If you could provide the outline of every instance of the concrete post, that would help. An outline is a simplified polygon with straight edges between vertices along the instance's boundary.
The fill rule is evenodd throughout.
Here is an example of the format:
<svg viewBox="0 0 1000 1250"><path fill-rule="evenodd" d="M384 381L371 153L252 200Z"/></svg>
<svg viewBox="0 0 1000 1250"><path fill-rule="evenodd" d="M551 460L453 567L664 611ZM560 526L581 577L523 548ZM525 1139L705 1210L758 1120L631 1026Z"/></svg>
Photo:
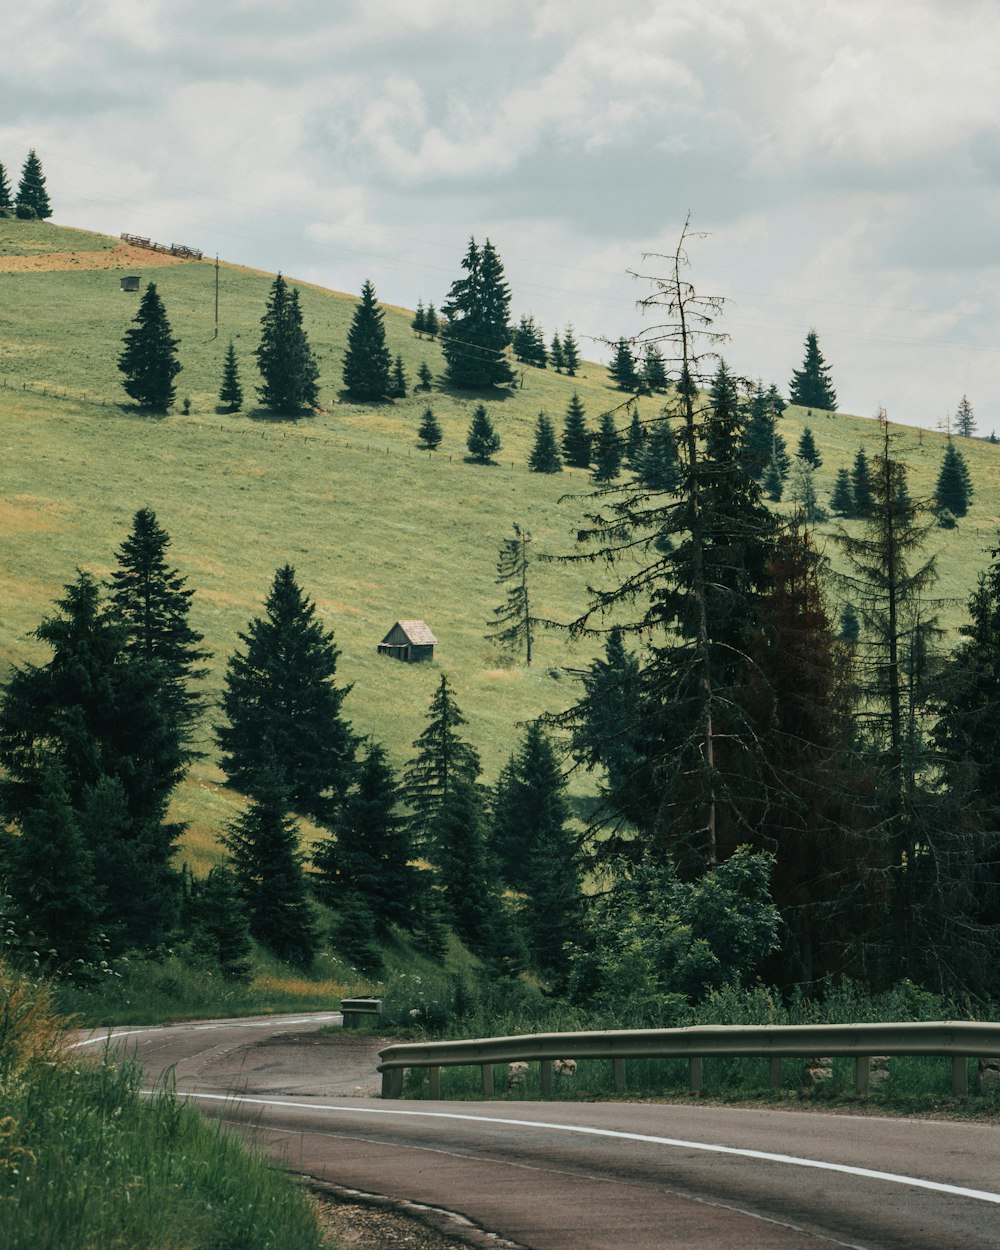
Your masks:
<svg viewBox="0 0 1000 1250"><path fill-rule="evenodd" d="M544 1059L540 1061L540 1076L541 1096L547 1097L552 1095L553 1087L553 1065L551 1059Z"/></svg>
<svg viewBox="0 0 1000 1250"><path fill-rule="evenodd" d="M966 1056L953 1056L952 1061L953 1078L952 1083L954 1097L965 1097L968 1093L968 1065Z"/></svg>
<svg viewBox="0 0 1000 1250"><path fill-rule="evenodd" d="M441 1096L440 1071L440 1066L432 1066L428 1068L428 1077L429 1097L433 1100L440 1100Z"/></svg>
<svg viewBox="0 0 1000 1250"><path fill-rule="evenodd" d="M702 1072L703 1061L701 1056L693 1056L689 1058L689 1087L692 1093L700 1093L702 1086L703 1070Z"/></svg>
<svg viewBox="0 0 1000 1250"><path fill-rule="evenodd" d="M625 1078L625 1070L624 1059L621 1057L613 1057L613 1066L614 1089L616 1094L624 1094L626 1089Z"/></svg>
<svg viewBox="0 0 1000 1250"><path fill-rule="evenodd" d="M860 1095L867 1094L869 1090L871 1066L871 1056L856 1056L855 1067L855 1081L856 1093Z"/></svg>
<svg viewBox="0 0 1000 1250"><path fill-rule="evenodd" d="M782 1084L782 1063L783 1061L781 1056L771 1056L769 1067L769 1087L773 1089L780 1089Z"/></svg>
<svg viewBox="0 0 1000 1250"><path fill-rule="evenodd" d="M481 1064L482 1090L484 1098L490 1098L494 1097L494 1087L493 1068L492 1064Z"/></svg>

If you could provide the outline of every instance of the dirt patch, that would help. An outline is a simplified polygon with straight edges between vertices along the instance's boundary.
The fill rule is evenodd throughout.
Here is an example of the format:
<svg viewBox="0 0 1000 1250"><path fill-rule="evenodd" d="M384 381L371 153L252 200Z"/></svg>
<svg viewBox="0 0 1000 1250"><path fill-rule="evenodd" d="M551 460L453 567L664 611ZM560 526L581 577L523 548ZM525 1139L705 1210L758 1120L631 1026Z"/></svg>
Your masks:
<svg viewBox="0 0 1000 1250"><path fill-rule="evenodd" d="M126 244L101 251L77 251L18 256L0 256L0 272L10 273L85 270L117 270L124 269L140 271L144 268L162 267L193 263L191 258L179 257Z"/></svg>

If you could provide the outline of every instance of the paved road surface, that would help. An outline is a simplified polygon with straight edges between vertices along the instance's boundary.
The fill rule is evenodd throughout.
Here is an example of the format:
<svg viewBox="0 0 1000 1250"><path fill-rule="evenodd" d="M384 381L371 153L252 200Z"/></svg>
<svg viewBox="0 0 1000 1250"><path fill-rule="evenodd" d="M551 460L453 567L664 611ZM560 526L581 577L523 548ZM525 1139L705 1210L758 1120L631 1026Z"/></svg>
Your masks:
<svg viewBox="0 0 1000 1250"><path fill-rule="evenodd" d="M332 1014L117 1030L118 1045L135 1048L153 1082L172 1068L179 1090L226 1119L251 1125L254 1136L292 1167L322 1180L460 1212L479 1227L530 1250L715 1250L815 1250L835 1245L863 1250L997 1250L1000 1245L1000 1131L987 1125L638 1103L411 1102L378 1099L371 1038L316 1035L319 1024L340 1020ZM81 1042L93 1048L103 1034Z"/></svg>

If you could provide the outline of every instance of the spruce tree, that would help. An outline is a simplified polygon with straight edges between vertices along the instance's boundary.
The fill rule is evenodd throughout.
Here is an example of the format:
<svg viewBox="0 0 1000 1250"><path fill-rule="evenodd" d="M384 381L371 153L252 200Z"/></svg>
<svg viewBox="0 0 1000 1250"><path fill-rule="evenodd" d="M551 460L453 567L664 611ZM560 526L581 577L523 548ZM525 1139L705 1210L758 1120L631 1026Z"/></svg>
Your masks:
<svg viewBox="0 0 1000 1250"><path fill-rule="evenodd" d="M384 323L384 311L378 303L372 283L366 280L362 287L360 301L355 308L348 334L343 367L343 382L347 393L358 400L375 401L388 397L392 391L391 358L386 342Z"/></svg>
<svg viewBox="0 0 1000 1250"><path fill-rule="evenodd" d="M822 463L822 459L816 447L812 430L807 426L802 431L795 456L815 468L819 468Z"/></svg>
<svg viewBox="0 0 1000 1250"><path fill-rule="evenodd" d="M434 451L440 444L443 436L441 428L432 409L428 407L422 415L418 431L418 444L422 449Z"/></svg>
<svg viewBox="0 0 1000 1250"><path fill-rule="evenodd" d="M484 405L479 403L475 408L466 441L470 461L480 464L493 463L492 457L502 446L500 435L495 429Z"/></svg>
<svg viewBox="0 0 1000 1250"><path fill-rule="evenodd" d="M830 504L833 511L840 516L849 518L855 515L855 507L854 494L849 470L843 466L837 472L834 488L831 495Z"/></svg>
<svg viewBox="0 0 1000 1250"><path fill-rule="evenodd" d="M412 848L406 819L400 811L401 791L382 745L370 742L356 770L355 779L334 822L334 836L316 844L313 854L314 880L320 898L337 910L350 898L361 900L379 934L387 937L390 924L410 925L417 888L417 870L411 866Z"/></svg>
<svg viewBox="0 0 1000 1250"><path fill-rule="evenodd" d="M614 345L614 353L611 363L608 367L609 375L619 390L630 392L638 392L642 387L631 345L627 339L621 337Z"/></svg>
<svg viewBox="0 0 1000 1250"><path fill-rule="evenodd" d="M397 355L395 358L390 386L390 397L394 399L405 398L408 390L408 383L403 362L401 355Z"/></svg>
<svg viewBox="0 0 1000 1250"><path fill-rule="evenodd" d="M261 323L261 341L255 353L262 382L257 389L262 403L274 412L284 415L293 415L318 404L318 365L304 329L298 290L289 288L280 272L272 284Z"/></svg>
<svg viewBox="0 0 1000 1250"><path fill-rule="evenodd" d="M218 864L212 867L204 879L190 881L185 909L185 923L192 952L218 968L225 979L232 981L246 981L250 972L251 936L246 908L240 896L239 884L233 871L227 864Z"/></svg>
<svg viewBox="0 0 1000 1250"><path fill-rule="evenodd" d="M563 360L563 369L567 376L575 377L580 365L579 349L572 326L567 326L563 334L560 346Z"/></svg>
<svg viewBox="0 0 1000 1250"><path fill-rule="evenodd" d="M433 844L433 832L438 813L451 802L459 781L475 783L481 771L480 759L475 749L461 738L459 731L466 723L445 674L442 674L430 704L426 726L413 744L415 754L404 774L404 790L407 803L411 811L410 828L417 846L426 851L435 863L436 850Z"/></svg>
<svg viewBox="0 0 1000 1250"><path fill-rule="evenodd" d="M591 463L591 437L586 425L584 406L575 390L568 405L564 423L562 437L562 452L565 463L571 467L589 468Z"/></svg>
<svg viewBox="0 0 1000 1250"><path fill-rule="evenodd" d="M318 939L310 908L296 821L289 813L290 795L282 783L277 766L269 765L257 778L257 795L246 811L228 826L222 840L229 852L240 896L246 908L251 935L282 960L304 967L312 963L318 948Z"/></svg>
<svg viewBox="0 0 1000 1250"><path fill-rule="evenodd" d="M512 346L515 357L521 362L544 368L548 359L544 343L543 332L532 315L522 316L512 336Z"/></svg>
<svg viewBox="0 0 1000 1250"><path fill-rule="evenodd" d="M863 447L858 448L851 472L851 482L854 511L853 516L866 517L870 515L873 505L871 472L866 454Z"/></svg>
<svg viewBox="0 0 1000 1250"><path fill-rule="evenodd" d="M941 511L948 510L956 519L966 515L971 502L972 494L971 478L964 457L953 440L949 439L942 461L935 489L934 498L936 507Z"/></svg>
<svg viewBox="0 0 1000 1250"><path fill-rule="evenodd" d="M110 611L125 629L127 652L159 666L165 697L187 743L201 708L201 700L190 688L190 682L207 676L204 664L210 653L200 646L204 636L190 625L189 616L194 591L186 587L186 579L175 569L168 567L166 555L171 540L150 508L141 508L134 514L132 530L117 552L118 563L108 582Z"/></svg>
<svg viewBox="0 0 1000 1250"><path fill-rule="evenodd" d="M0 217L10 216L14 208L11 185L9 181L7 173L3 165L0 163Z"/></svg>
<svg viewBox="0 0 1000 1250"><path fill-rule="evenodd" d="M337 687L335 681L339 652L332 633L317 619L315 603L307 599L298 585L293 568L288 563L277 570L265 603L265 614L250 621L246 631L237 634L245 649L234 653L227 666L221 705L227 721L217 727L216 738L222 751L221 764L230 785L254 797L275 768L293 809L322 821L330 819L350 780L355 745L353 733L340 712L349 687Z"/></svg>
<svg viewBox="0 0 1000 1250"><path fill-rule="evenodd" d="M223 376L219 394L220 403L228 413L235 413L241 409L244 397L239 378L238 364L233 343L230 340L224 360Z"/></svg>
<svg viewBox="0 0 1000 1250"><path fill-rule="evenodd" d="M426 332L427 324L427 316L426 311L421 300L418 299L414 316L411 322L411 327L420 338Z"/></svg>
<svg viewBox="0 0 1000 1250"><path fill-rule="evenodd" d="M466 276L454 282L442 310L447 322L441 337L446 363L446 374L449 384L460 389L482 389L510 384L514 377L505 351L510 341L510 293L499 256L488 238L481 249L472 238L462 263Z"/></svg>
<svg viewBox="0 0 1000 1250"><path fill-rule="evenodd" d="M31 218L42 220L51 217L52 211L46 187L46 182L40 161L34 149L31 148L23 166L17 193L16 212L18 217Z"/></svg>
<svg viewBox="0 0 1000 1250"><path fill-rule="evenodd" d="M620 476L623 454L622 441L617 429L613 414L605 413L601 415L600 424L595 444L593 476L595 481L602 484L609 484Z"/></svg>
<svg viewBox="0 0 1000 1250"><path fill-rule="evenodd" d="M761 483L762 488L767 498L773 502L781 502L784 490L784 479L779 466L775 460L770 460L767 465Z"/></svg>
<svg viewBox="0 0 1000 1250"><path fill-rule="evenodd" d="M957 407L955 420L957 433L963 437L973 437L976 427L976 422L972 406L967 397L963 395Z"/></svg>
<svg viewBox="0 0 1000 1250"><path fill-rule="evenodd" d="M433 381L433 375L429 366L426 361L422 361L418 369L419 388L427 391L431 390Z"/></svg>
<svg viewBox="0 0 1000 1250"><path fill-rule="evenodd" d="M654 422L645 441L638 470L643 483L652 491L672 493L680 487L682 474L676 438L669 418L664 416Z"/></svg>
<svg viewBox="0 0 1000 1250"><path fill-rule="evenodd" d="M176 357L178 341L172 337L169 323L155 284L151 282L147 285L131 328L126 332L117 367L125 375L123 385L128 395L144 408L165 413L175 398L174 379L182 368Z"/></svg>
<svg viewBox="0 0 1000 1250"><path fill-rule="evenodd" d="M544 473L557 473L563 469L554 429L550 420L544 413L539 413L536 423L534 442L529 458L530 471Z"/></svg>
<svg viewBox="0 0 1000 1250"><path fill-rule="evenodd" d="M505 603L494 609L494 625L485 638L504 647L523 646L525 662L530 668L535 622L530 610L529 581L528 571L530 563L528 551L532 536L515 522L513 537L505 540L501 546L497 564L497 585L507 587L507 595Z"/></svg>
<svg viewBox="0 0 1000 1250"><path fill-rule="evenodd" d="M622 628L615 626L607 634L603 656L595 659L582 677L584 696L575 710L572 726L571 748L573 757L589 771L599 766L605 773L604 792L612 795L622 792L638 769L642 758L639 714L640 662L627 648Z"/></svg>
<svg viewBox="0 0 1000 1250"><path fill-rule="evenodd" d="M563 372L565 367L565 356L563 343L558 333L553 335L549 351L549 358L554 369L558 372Z"/></svg>
<svg viewBox="0 0 1000 1250"><path fill-rule="evenodd" d="M498 907L492 879L492 869L487 856L486 819L481 791L468 776L459 774L454 778L448 800L435 810L428 831L429 840L433 847L437 876L444 898L446 915L458 935L474 953L484 956L493 953Z"/></svg>
<svg viewBox="0 0 1000 1250"><path fill-rule="evenodd" d="M807 334L805 355L802 368L794 371L790 386L790 399L792 403L803 407L828 411L835 411L837 407L836 395L829 377L830 367L826 364L818 347L817 335L813 329Z"/></svg>
<svg viewBox="0 0 1000 1250"><path fill-rule="evenodd" d="M640 419L637 406L632 406L630 413L630 422L625 437L624 458L629 467L635 471L639 470L643 457L646 439L646 430Z"/></svg>
<svg viewBox="0 0 1000 1250"><path fill-rule="evenodd" d="M439 320L436 308L433 303L428 305L425 316L425 326L428 336L432 339L436 338L439 332Z"/></svg>
<svg viewBox="0 0 1000 1250"><path fill-rule="evenodd" d="M662 392L666 390L669 384L666 367L662 353L655 343L647 343L644 348L641 373L641 378L644 389L651 394Z"/></svg>

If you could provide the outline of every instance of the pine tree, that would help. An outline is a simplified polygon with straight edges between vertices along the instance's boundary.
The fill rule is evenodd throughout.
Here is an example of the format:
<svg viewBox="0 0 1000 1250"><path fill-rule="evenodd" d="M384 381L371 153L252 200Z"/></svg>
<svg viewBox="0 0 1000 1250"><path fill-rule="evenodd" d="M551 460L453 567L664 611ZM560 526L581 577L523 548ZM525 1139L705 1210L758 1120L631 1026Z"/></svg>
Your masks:
<svg viewBox="0 0 1000 1250"><path fill-rule="evenodd" d="M861 623L856 610L850 602L846 602L842 607L839 618L839 638L844 642L853 647L860 641Z"/></svg>
<svg viewBox="0 0 1000 1250"><path fill-rule="evenodd" d="M641 390L641 383L631 345L627 339L621 337L614 345L614 353L611 364L607 367L609 374L618 389L634 393Z"/></svg>
<svg viewBox="0 0 1000 1250"><path fill-rule="evenodd" d="M427 328L427 316L426 311L421 300L418 299L414 316L411 322L411 327L418 336L422 337Z"/></svg>
<svg viewBox="0 0 1000 1250"><path fill-rule="evenodd" d="M515 357L520 361L541 368L546 368L548 358L544 343L543 331L535 321L534 316L521 316L520 321L512 336L512 344Z"/></svg>
<svg viewBox="0 0 1000 1250"><path fill-rule="evenodd" d="M956 429L958 434L963 437L973 437L976 427L976 422L972 406L967 397L963 394L956 411Z"/></svg>
<svg viewBox="0 0 1000 1250"><path fill-rule="evenodd" d="M480 464L492 463L492 456L502 447L501 438L492 423L484 404L478 404L475 408L466 441L471 461Z"/></svg>
<svg viewBox="0 0 1000 1250"><path fill-rule="evenodd" d="M791 499L799 505L799 515L803 523L808 526L823 522L828 518L825 510L820 506L815 481L815 470L807 460L800 459L792 478Z"/></svg>
<svg viewBox="0 0 1000 1250"><path fill-rule="evenodd" d="M127 394L142 407L165 412L175 398L174 379L182 368L176 357L177 340L173 338L163 305L154 283L148 283L132 326L126 333L117 366L125 376L123 384Z"/></svg>
<svg viewBox="0 0 1000 1250"><path fill-rule="evenodd" d="M646 439L646 430L640 419L637 406L633 406L630 411L630 423L625 436L624 458L629 467L635 471L639 470L643 458Z"/></svg>
<svg viewBox="0 0 1000 1250"><path fill-rule="evenodd" d="M131 533L117 552L118 565L107 582L111 612L126 630L126 650L137 657L160 666L164 695L187 743L201 708L201 700L190 690L189 682L206 677L204 662L211 654L200 646L204 637L190 625L189 614L194 591L186 587L186 578L167 565L166 554L171 540L150 508L140 508L134 515Z"/></svg>
<svg viewBox="0 0 1000 1250"><path fill-rule="evenodd" d="M58 765L68 804L91 859L101 926L111 950L158 947L174 922L178 881L171 864L174 844L183 828L166 820L171 794L184 775L187 757L169 702L162 698L162 675L157 665L128 652L125 629L101 605L97 583L90 574L82 572L57 603L59 614L43 621L34 635L53 652L47 664L16 667L4 688L0 716L0 817L21 829L41 812L50 764Z"/></svg>
<svg viewBox="0 0 1000 1250"><path fill-rule="evenodd" d="M246 648L233 654L227 666L221 705L227 721L216 728L216 737L223 754L220 762L230 785L256 798L273 769L288 793L291 808L322 821L329 820L350 779L355 739L340 710L349 688L337 687L334 682L339 654L333 635L316 617L316 605L306 598L296 582L294 569L287 564L277 570L265 603L265 614L250 621L246 631L237 635Z"/></svg>
<svg viewBox="0 0 1000 1250"><path fill-rule="evenodd" d="M438 813L452 801L458 781L475 783L481 771L480 759L474 748L462 740L458 732L466 723L446 677L443 673L430 704L427 724L413 744L416 753L404 773L405 798L412 813L410 826L416 845L427 850L434 861L436 852L433 842L433 830Z"/></svg>
<svg viewBox="0 0 1000 1250"><path fill-rule="evenodd" d="M647 343L644 348L641 373L641 378L644 389L651 394L659 393L665 391L669 384L666 367L662 353L655 343Z"/></svg>
<svg viewBox="0 0 1000 1250"><path fill-rule="evenodd" d="M443 436L441 428L432 410L429 406L423 413L418 431L418 444L422 449L434 451L440 444Z"/></svg>
<svg viewBox="0 0 1000 1250"><path fill-rule="evenodd" d="M784 478L776 461L771 460L766 467L761 484L763 490L767 498L773 502L780 502L784 492Z"/></svg>
<svg viewBox="0 0 1000 1250"><path fill-rule="evenodd" d="M830 367L826 364L818 347L817 335L813 329L807 334L805 355L802 368L794 371L790 386L790 398L792 403L803 407L828 411L835 411L837 407L836 395L829 378Z"/></svg>
<svg viewBox="0 0 1000 1250"><path fill-rule="evenodd" d="M808 426L804 428L797 447L796 456L814 468L819 468L822 463L822 459L816 447L812 430Z"/></svg>
<svg viewBox="0 0 1000 1250"><path fill-rule="evenodd" d="M496 585L508 587L506 602L494 610L494 624L486 639L497 643L502 647L523 646L525 662L530 668L532 657L532 647L535 623L530 611L528 571L529 565L528 547L531 541L531 535L516 523L513 527L514 536L505 540L501 546L497 564Z"/></svg>
<svg viewBox="0 0 1000 1250"><path fill-rule="evenodd" d="M284 415L294 415L306 408L313 408L318 402L318 365L304 329L298 290L289 288L280 272L272 284L261 323L261 342L255 353L262 382L257 389L262 403L274 412Z"/></svg>
<svg viewBox="0 0 1000 1250"><path fill-rule="evenodd" d="M946 509L957 519L967 515L973 493L970 474L964 458L954 441L949 439L945 450L936 485L934 499L937 508L942 511Z"/></svg>
<svg viewBox="0 0 1000 1250"><path fill-rule="evenodd" d="M390 386L390 397L394 399L405 398L408 390L408 383L403 362L401 355L397 355L395 358Z"/></svg>
<svg viewBox="0 0 1000 1250"><path fill-rule="evenodd" d="M618 794L627 786L642 761L639 727L640 664L637 658L626 649L622 628L616 626L609 631L603 657L596 658L583 676L584 697L575 710L572 726L571 748L574 758L590 771L599 765L605 772L605 793Z"/></svg>
<svg viewBox="0 0 1000 1250"><path fill-rule="evenodd" d="M43 220L51 217L52 213L41 163L34 149L31 148L23 166L17 193L16 212L18 217Z"/></svg>
<svg viewBox="0 0 1000 1250"><path fill-rule="evenodd" d="M680 488L682 475L676 438L669 418L665 415L654 422L645 441L639 469L641 480L650 489L657 492L672 493Z"/></svg>
<svg viewBox="0 0 1000 1250"><path fill-rule="evenodd" d="M544 413L539 413L536 423L534 443L529 458L530 471L544 473L556 473L562 471L562 464L554 429L550 420Z"/></svg>
<svg viewBox="0 0 1000 1250"><path fill-rule="evenodd" d="M433 381L433 375L429 366L426 361L422 361L418 369L419 388L427 391L431 390Z"/></svg>
<svg viewBox="0 0 1000 1250"><path fill-rule="evenodd" d="M611 483L620 476L623 454L622 441L615 424L614 417L611 413L604 413L601 417L595 446L593 475L596 482L603 484Z"/></svg>
<svg viewBox="0 0 1000 1250"><path fill-rule="evenodd" d="M569 403L564 423L562 438L562 452L566 464L573 467L589 468L591 463L591 438L586 426L584 407L575 390Z"/></svg>
<svg viewBox="0 0 1000 1250"><path fill-rule="evenodd" d="M435 810L428 832L429 840L434 848L434 859L448 917L456 932L475 954L484 955L492 953L498 909L498 902L493 889L492 872L487 856L486 819L480 790L467 775L459 774L453 780L448 800Z"/></svg>
<svg viewBox="0 0 1000 1250"><path fill-rule="evenodd" d="M858 447L851 473L852 496L854 505L853 516L866 517L870 515L873 504L871 473L866 455L863 447Z"/></svg>
<svg viewBox="0 0 1000 1250"><path fill-rule="evenodd" d="M514 377L505 351L510 341L510 291L505 281L502 263L489 238L480 250L473 237L461 264L467 275L454 282L442 310L446 318L446 325L442 335L442 349L446 358L448 384L460 389L481 389L509 384Z"/></svg>
<svg viewBox="0 0 1000 1250"><path fill-rule="evenodd" d="M343 367L343 380L345 388L352 397L366 401L376 401L388 397L392 391L391 358L386 342L384 323L384 311L378 303L372 283L366 280L362 288L360 302L355 308L348 335Z"/></svg>
<svg viewBox="0 0 1000 1250"><path fill-rule="evenodd" d="M14 209L14 205L11 185L6 170L2 164L0 164L0 217L5 217L10 216Z"/></svg>
<svg viewBox="0 0 1000 1250"><path fill-rule="evenodd" d="M553 335L549 351L549 358L554 369L558 372L563 372L565 368L565 355L563 342L558 333Z"/></svg>
<svg viewBox="0 0 1000 1250"><path fill-rule="evenodd" d="M854 494L849 470L843 467L838 470L833 491L831 495L830 506L835 513L843 517L849 518L855 515L855 507Z"/></svg>
<svg viewBox="0 0 1000 1250"><path fill-rule="evenodd" d="M219 403L225 407L227 412L233 413L239 411L242 406L244 397L239 378L238 364L233 343L230 340L224 360L223 376L219 394Z"/></svg>
<svg viewBox="0 0 1000 1250"><path fill-rule="evenodd" d="M250 976L251 937L247 913L239 892L239 885L232 869L226 863L213 866L203 880L191 880L185 910L185 920L193 953L207 960L221 971L224 978L230 981L246 981Z"/></svg>
<svg viewBox="0 0 1000 1250"><path fill-rule="evenodd" d="M567 326L561 339L561 349L563 361L563 369L566 374L571 377L575 376L580 366L579 348L577 344L572 326Z"/></svg>
<svg viewBox="0 0 1000 1250"><path fill-rule="evenodd" d="M439 320L436 308L432 302L427 308L425 318L425 326L427 334L431 339L435 339L439 332Z"/></svg>
<svg viewBox="0 0 1000 1250"><path fill-rule="evenodd" d="M401 791L383 746L371 741L356 770L355 779L336 818L333 837L315 845L313 856L317 894L332 907L339 908L349 896L361 900L379 934L387 937L390 924L410 925L417 890L416 871L411 865L412 848L406 820L400 812Z"/></svg>
<svg viewBox="0 0 1000 1250"><path fill-rule="evenodd" d="M251 935L282 960L304 967L312 963L319 945L308 898L297 824L289 813L290 797L283 785L277 768L269 765L257 780L257 796L244 813L229 825L221 840L229 851L240 896L246 908Z"/></svg>

